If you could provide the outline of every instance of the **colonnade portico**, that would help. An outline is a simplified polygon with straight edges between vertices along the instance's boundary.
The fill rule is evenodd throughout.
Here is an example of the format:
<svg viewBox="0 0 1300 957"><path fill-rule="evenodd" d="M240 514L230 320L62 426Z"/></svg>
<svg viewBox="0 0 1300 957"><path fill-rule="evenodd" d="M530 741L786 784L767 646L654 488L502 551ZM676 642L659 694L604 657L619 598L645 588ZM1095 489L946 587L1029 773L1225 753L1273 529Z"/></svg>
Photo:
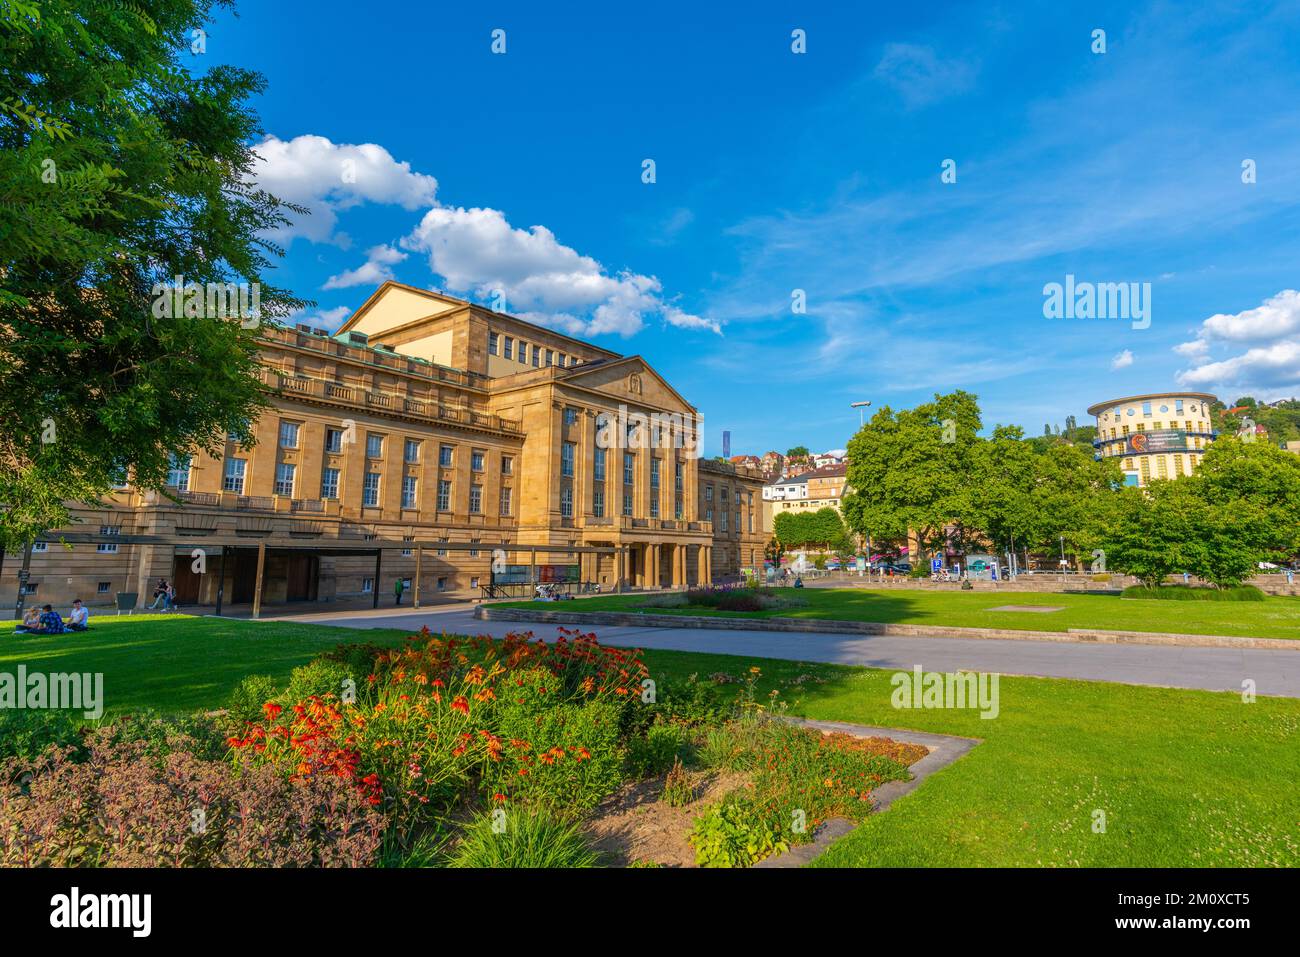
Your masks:
<svg viewBox="0 0 1300 957"><path fill-rule="evenodd" d="M614 562L615 582L627 587L648 589L663 588L681 588L711 584L712 546L686 542L626 542L600 544L613 544L617 551Z"/></svg>

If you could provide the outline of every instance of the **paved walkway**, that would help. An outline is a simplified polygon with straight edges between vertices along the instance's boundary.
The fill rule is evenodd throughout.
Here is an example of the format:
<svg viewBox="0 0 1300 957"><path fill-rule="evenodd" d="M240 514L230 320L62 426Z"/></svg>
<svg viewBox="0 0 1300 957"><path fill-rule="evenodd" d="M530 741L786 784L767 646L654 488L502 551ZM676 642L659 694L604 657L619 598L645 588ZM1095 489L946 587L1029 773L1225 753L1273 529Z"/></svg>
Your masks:
<svg viewBox="0 0 1300 957"><path fill-rule="evenodd" d="M815 633L635 627L603 627L596 630L603 644L859 665L894 670L909 670L918 663L928 671L971 670L1197 689L1241 691L1244 679L1255 680L1257 694L1300 697L1300 652L1268 650L1091 644L1013 640L858 636ZM435 631L502 636L509 632L529 629L549 639L556 633L553 626L475 620L472 603L420 609L389 608L370 613L338 612L285 619L356 628L399 628L414 631L425 625Z"/></svg>

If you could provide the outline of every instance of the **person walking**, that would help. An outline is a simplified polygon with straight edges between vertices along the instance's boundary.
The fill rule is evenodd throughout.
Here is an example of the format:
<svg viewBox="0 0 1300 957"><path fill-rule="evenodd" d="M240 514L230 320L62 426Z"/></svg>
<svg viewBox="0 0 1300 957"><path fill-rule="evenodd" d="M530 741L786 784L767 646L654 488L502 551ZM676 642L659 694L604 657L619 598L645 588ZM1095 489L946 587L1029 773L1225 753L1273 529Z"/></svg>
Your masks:
<svg viewBox="0 0 1300 957"><path fill-rule="evenodd" d="M403 593L405 588L403 579L399 577L395 581L394 587L395 603L396 605L400 606Z"/></svg>

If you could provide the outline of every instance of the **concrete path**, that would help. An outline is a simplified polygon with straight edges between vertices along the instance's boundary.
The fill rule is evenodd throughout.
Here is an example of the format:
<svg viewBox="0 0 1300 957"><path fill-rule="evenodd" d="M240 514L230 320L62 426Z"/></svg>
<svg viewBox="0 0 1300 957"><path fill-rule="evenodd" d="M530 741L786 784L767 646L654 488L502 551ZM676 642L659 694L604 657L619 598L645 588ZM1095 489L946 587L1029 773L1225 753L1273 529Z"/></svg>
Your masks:
<svg viewBox="0 0 1300 957"><path fill-rule="evenodd" d="M1061 677L1145 685L1241 692L1244 679L1254 679L1257 694L1300 697L1300 653L1292 651L1128 645L1102 645L1014 640L923 638L758 631L718 631L680 628L604 627L595 631L603 644L858 665L894 670L909 670L918 663L928 671L977 670L1004 674ZM359 628L397 628L417 631L424 625L435 631L502 636L512 631L529 630L550 640L556 633L555 626L475 620L471 603L412 610L393 608L364 613L344 612L295 616L283 620Z"/></svg>

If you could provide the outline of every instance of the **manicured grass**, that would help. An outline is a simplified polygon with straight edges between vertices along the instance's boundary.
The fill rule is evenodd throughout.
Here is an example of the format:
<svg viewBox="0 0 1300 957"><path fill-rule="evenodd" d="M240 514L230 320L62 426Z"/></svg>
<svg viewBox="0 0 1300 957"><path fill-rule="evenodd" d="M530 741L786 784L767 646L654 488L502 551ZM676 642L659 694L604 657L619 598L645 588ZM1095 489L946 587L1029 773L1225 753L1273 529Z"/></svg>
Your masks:
<svg viewBox="0 0 1300 957"><path fill-rule="evenodd" d="M1300 865L1300 699L1264 698L1245 704L1240 695L1034 678L1001 678L998 718L983 721L975 711L893 709L889 673L875 669L651 650L644 655L653 677L667 683L694 673L744 675L752 664L762 668L761 693L777 689L796 715L977 737L984 743L832 847L819 866L1089 866ZM243 674L264 673L286 679L291 668L336 643L363 641L397 645L406 634L396 630L353 630L316 625L159 616L101 620L86 634L47 639L0 634L0 670L11 671L18 663L48 671L103 671L110 712L149 707L175 711L219 707ZM1092 832L1095 810L1106 813L1106 833Z"/></svg>
<svg viewBox="0 0 1300 957"><path fill-rule="evenodd" d="M748 618L783 617L1043 631L1060 631L1077 628L1300 639L1300 598L1270 596L1261 602L1171 601L1121 598L1113 595L1018 592L895 590L857 588L776 588L777 593L805 600L805 606L758 612L726 612L705 608L646 608L646 594L594 596L554 606L533 602L503 603L503 607L558 609L569 611L613 611ZM989 609L1007 605L1042 605L1062 608L1053 612L994 612Z"/></svg>
<svg viewBox="0 0 1300 957"><path fill-rule="evenodd" d="M12 672L21 663L30 671L103 673L106 714L118 714L144 708L179 712L223 706L240 680L248 674L267 674L287 682L291 670L336 644L353 642L400 643L407 631L325 628L316 625L205 618L177 615L92 617L90 631L50 637L12 634L14 622L0 623L0 671Z"/></svg>

